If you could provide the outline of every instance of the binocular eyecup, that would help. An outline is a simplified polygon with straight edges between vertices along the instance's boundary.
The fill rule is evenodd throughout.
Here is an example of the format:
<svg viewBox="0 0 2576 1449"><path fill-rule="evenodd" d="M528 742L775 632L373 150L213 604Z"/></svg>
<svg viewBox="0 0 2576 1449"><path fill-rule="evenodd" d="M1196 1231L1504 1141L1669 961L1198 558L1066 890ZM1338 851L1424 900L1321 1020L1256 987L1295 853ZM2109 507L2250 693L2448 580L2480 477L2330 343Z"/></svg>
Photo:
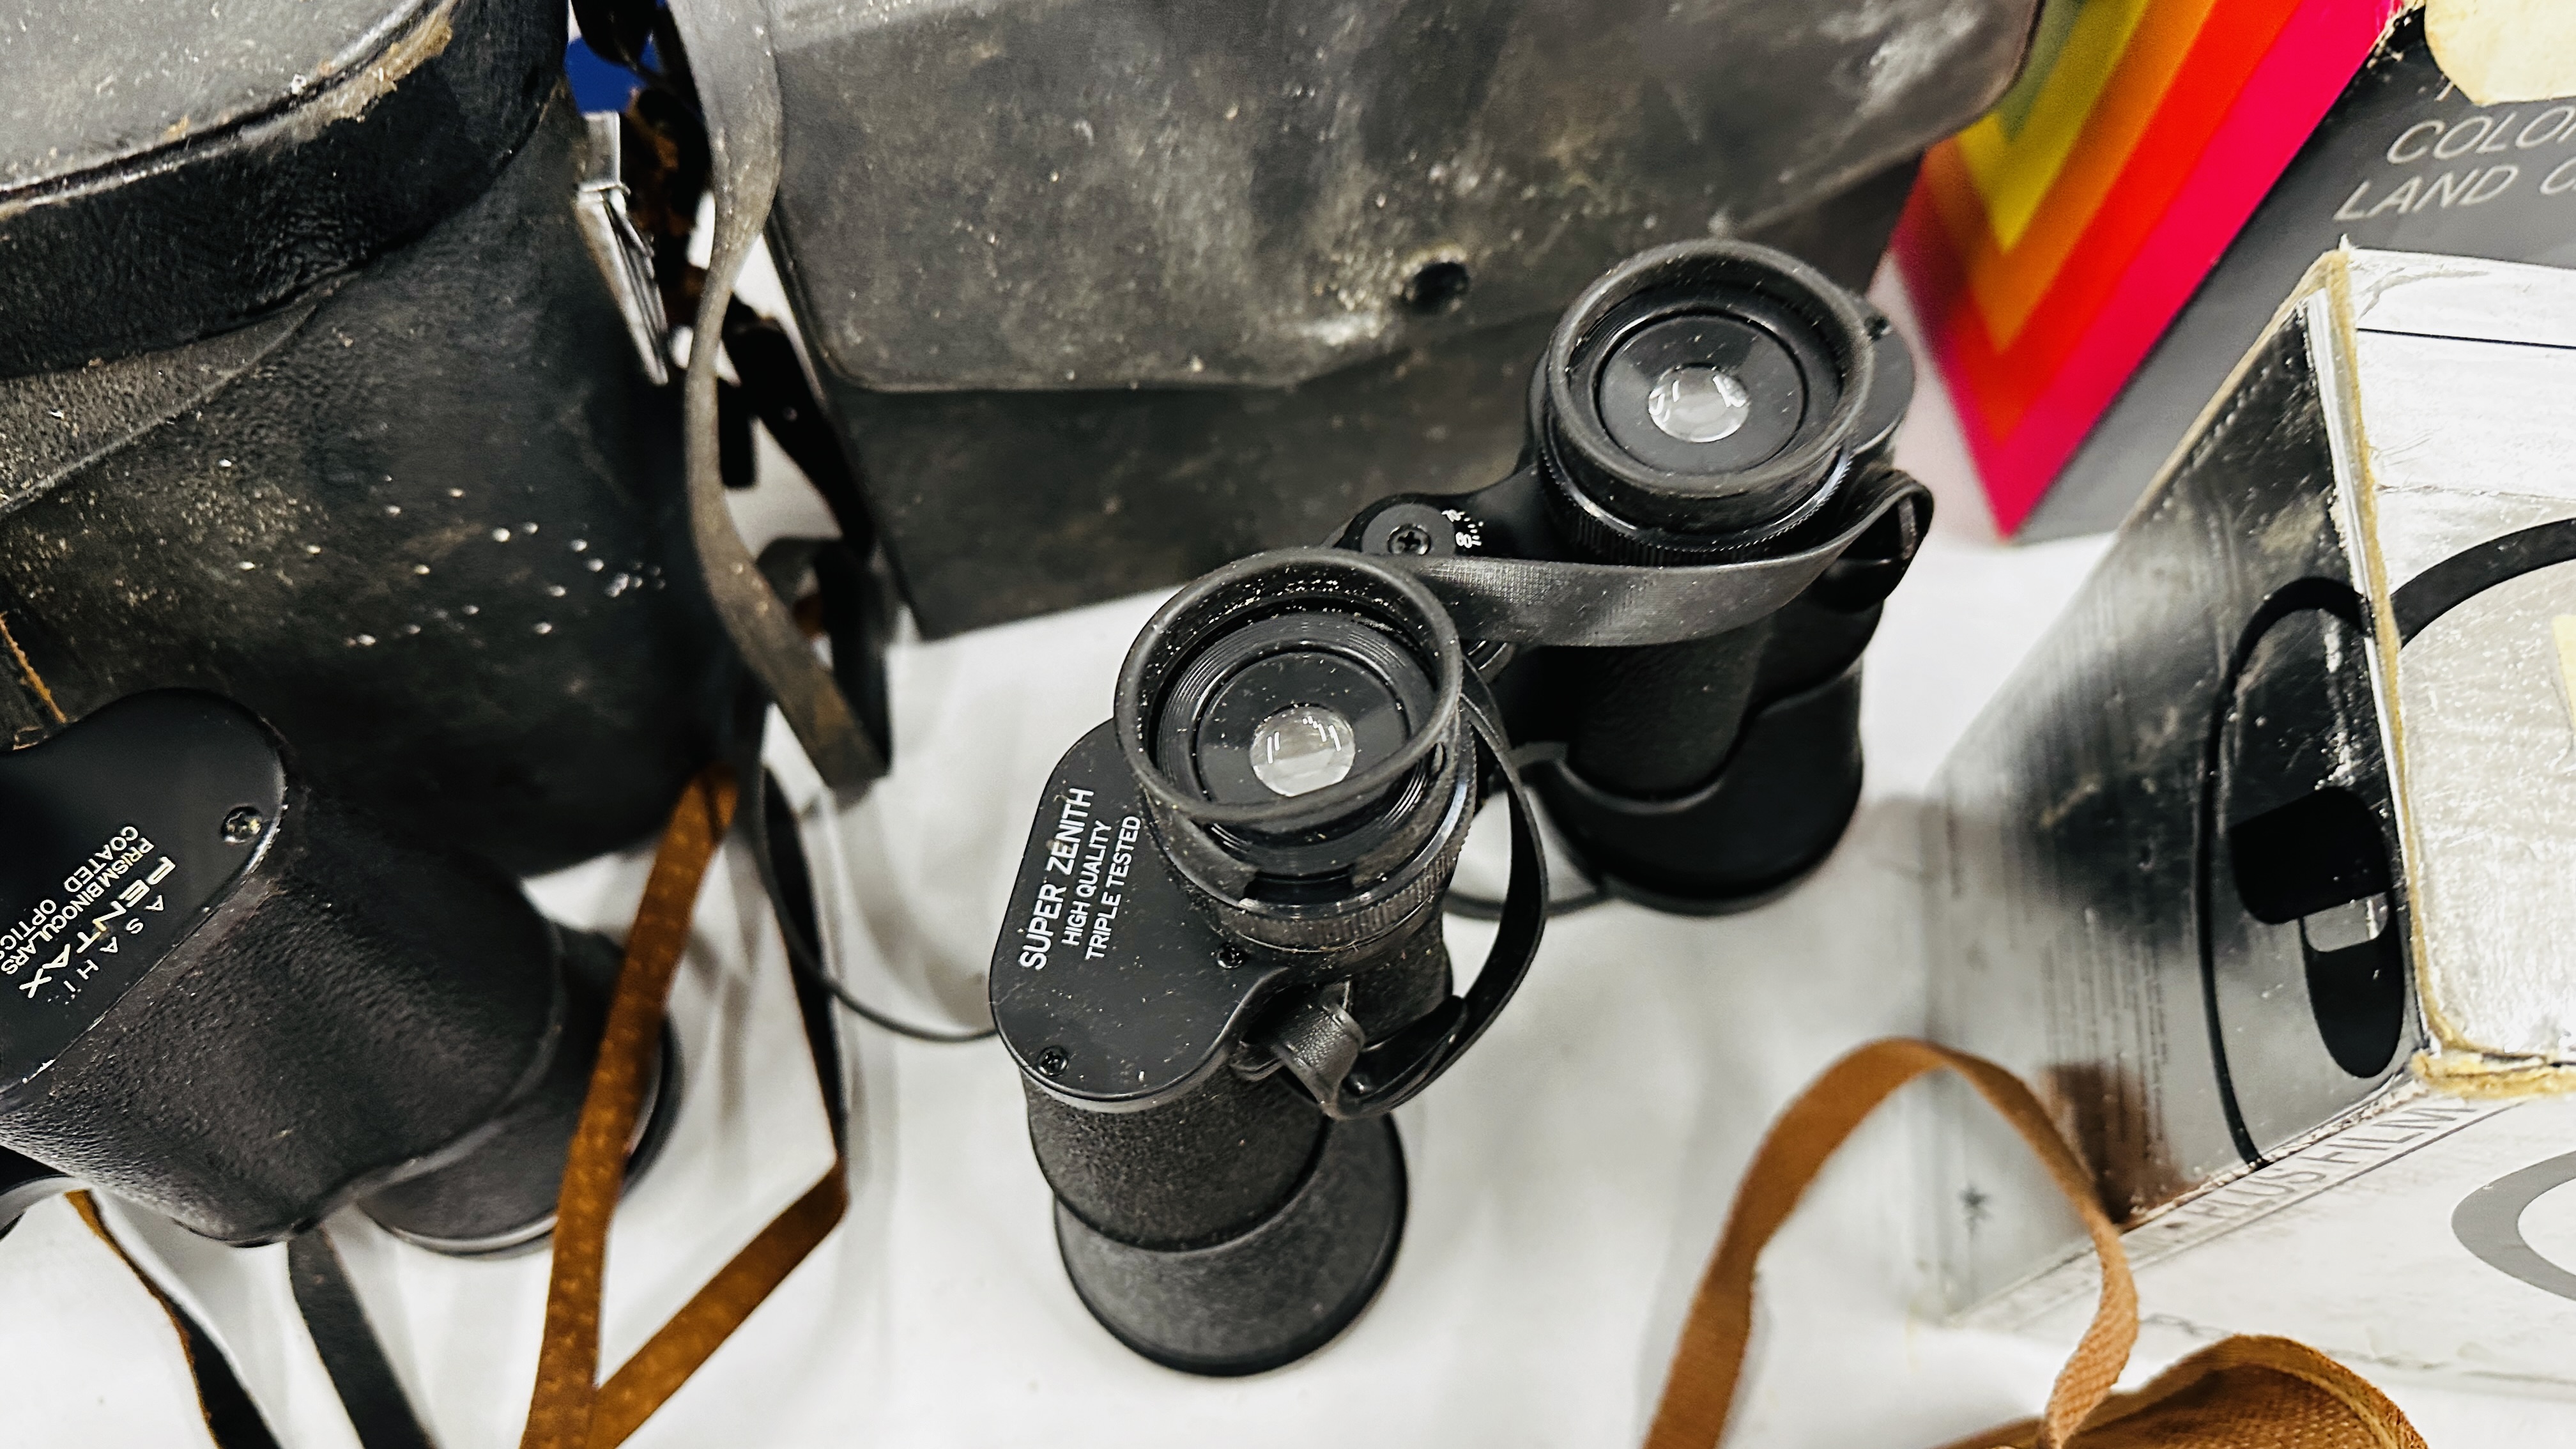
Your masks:
<svg viewBox="0 0 2576 1449"><path fill-rule="evenodd" d="M1747 549L1785 535L1823 511L1843 480L1873 397L1877 354L1871 325L1850 294L1793 257L1752 244L1712 241L1673 244L1638 254L1599 279L1564 313L1531 380L1530 433L1555 521L1582 557L1634 563L1689 562Z"/></svg>
<svg viewBox="0 0 2576 1449"><path fill-rule="evenodd" d="M1187 587L1153 618L1130 651L1119 682L1115 727L1162 851L1225 932L1248 948L1312 955L1360 949L1418 918L1444 888L1462 849L1478 791L1463 696L1466 667L1457 631L1435 596L1400 570L1346 551L1318 549L1263 554L1220 570Z"/></svg>

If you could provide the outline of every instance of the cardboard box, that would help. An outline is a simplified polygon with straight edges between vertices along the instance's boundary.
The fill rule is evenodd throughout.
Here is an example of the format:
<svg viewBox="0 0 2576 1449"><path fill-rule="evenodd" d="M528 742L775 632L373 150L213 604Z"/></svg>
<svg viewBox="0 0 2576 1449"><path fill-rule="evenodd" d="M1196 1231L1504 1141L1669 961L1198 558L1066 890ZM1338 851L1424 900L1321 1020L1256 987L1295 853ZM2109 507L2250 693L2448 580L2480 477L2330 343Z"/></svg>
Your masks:
<svg viewBox="0 0 2576 1449"><path fill-rule="evenodd" d="M1942 767L1929 838L1935 1035L2018 1070L2041 1090L2125 1225L2151 1315L2194 1332L2288 1331L2331 1351L2406 1367L2576 1385L2576 1192L2549 1192L2576 1174L2576 933L2576 432L2576 271L2344 249L2318 261L2206 409L2076 600ZM1988 1323L2032 1323L2075 1312L2089 1290L2079 1234L2002 1129L1960 1106L1942 1113L1934 1149L1944 1290Z"/></svg>
<svg viewBox="0 0 2576 1449"><path fill-rule="evenodd" d="M2062 47L2034 55L2025 120L2005 138L2007 108L1931 153L1894 247L1967 435L1999 527L2027 538L2059 537L2115 527L2312 258L2340 244L2561 265L2576 263L2576 99L2476 106L2452 87L2427 45L2423 16L2369 0L2145 0L2126 32L2109 25L2119 5L2085 5Z"/></svg>

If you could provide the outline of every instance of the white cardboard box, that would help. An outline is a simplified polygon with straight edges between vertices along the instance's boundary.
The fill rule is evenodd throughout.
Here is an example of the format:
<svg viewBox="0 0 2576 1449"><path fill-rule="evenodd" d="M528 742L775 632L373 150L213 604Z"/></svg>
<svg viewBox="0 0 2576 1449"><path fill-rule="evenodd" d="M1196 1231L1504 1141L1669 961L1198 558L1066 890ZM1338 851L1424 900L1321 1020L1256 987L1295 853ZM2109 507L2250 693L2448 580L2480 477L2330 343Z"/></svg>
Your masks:
<svg viewBox="0 0 2576 1449"><path fill-rule="evenodd" d="M2158 1313L2191 1333L2286 1330L2338 1354L2424 1371L2576 1385L2576 1188L2576 1105L2553 1099L2576 1082L2576 432L2576 271L2349 249L2322 259L2202 417L2072 604L1942 767L1929 820L1934 1032L2031 1079L2093 1166ZM2053 1322L2090 1291L2078 1233L2015 1145L1952 1095L1933 1152L1945 1292L1985 1324Z"/></svg>

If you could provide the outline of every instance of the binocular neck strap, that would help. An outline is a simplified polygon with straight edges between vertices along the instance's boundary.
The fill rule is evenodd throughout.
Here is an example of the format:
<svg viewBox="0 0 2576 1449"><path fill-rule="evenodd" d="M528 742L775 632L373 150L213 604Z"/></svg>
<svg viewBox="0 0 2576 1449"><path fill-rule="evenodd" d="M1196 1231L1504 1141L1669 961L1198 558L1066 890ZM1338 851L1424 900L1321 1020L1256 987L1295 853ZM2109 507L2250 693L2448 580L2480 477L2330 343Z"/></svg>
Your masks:
<svg viewBox="0 0 2576 1449"><path fill-rule="evenodd" d="M704 876L732 819L736 797L733 772L718 766L697 777L685 791L662 838L628 944L599 1055L565 1170L556 1224L543 1343L522 1449L613 1449L657 1410L839 1222L847 1206L844 1153L838 1151L828 1173L757 1235L604 1384L598 1382L600 1313L609 1220L623 1186L625 1151L642 1105L645 1082ZM816 1044L818 1078L835 1056ZM820 1083L829 1101L837 1071Z"/></svg>
<svg viewBox="0 0 2576 1449"><path fill-rule="evenodd" d="M684 380L686 479L691 529L701 572L716 612L743 661L772 696L816 769L838 792L852 793L884 774L887 763L833 677L811 649L734 526L724 488L715 361L735 282L762 234L781 171L781 98L768 42L769 24L763 0L683 0L671 11L687 48L710 151L715 228Z"/></svg>
<svg viewBox="0 0 2576 1449"><path fill-rule="evenodd" d="M150 1275L108 1228L88 1190L67 1192L67 1201L88 1229L116 1255L170 1320L198 1396L199 1406L211 1439L221 1449L280 1449L276 1438L213 1337L175 1299L161 1289Z"/></svg>
<svg viewBox="0 0 2576 1449"><path fill-rule="evenodd" d="M387 1357L326 1229L318 1225L288 1241L287 1255L292 1294L313 1343L363 1449L435 1449ZM241 1449L231 1442L218 1440L227 1449Z"/></svg>
<svg viewBox="0 0 2576 1449"><path fill-rule="evenodd" d="M2136 1392L2112 1394L2138 1332L2137 1296L2117 1230L2100 1205L2092 1179L2025 1084L1993 1062L1918 1040L1890 1039L1863 1045L1832 1065L1781 1114L1761 1144L1739 1187L1724 1233L1690 1309L1645 1449L1712 1449L1724 1434L1750 1331L1755 1261L1826 1160L1881 1101L1912 1079L1943 1067L1958 1073L2015 1128L2083 1221L2101 1267L2101 1291L2094 1317L2054 1384L2043 1415L1956 1441L1950 1449L2248 1449L2293 1444L2308 1449L2425 1449L2424 1442L2391 1401L2350 1370L2294 1340L2264 1336L2232 1336L2187 1356Z"/></svg>
<svg viewBox="0 0 2576 1449"><path fill-rule="evenodd" d="M1342 1121L1382 1116L1413 1098L1441 1076L1482 1035L1515 994L1533 962L1544 931L1548 902L1545 851L1537 832L1534 806L1514 764L1498 709L1482 680L1470 671L1463 703L1484 768L1500 784L1510 813L1513 864L1495 938L1467 994L1448 998L1437 1010L1381 1041L1362 1045L1347 1010L1348 985L1317 997L1268 1048L1312 1093L1327 1116Z"/></svg>
<svg viewBox="0 0 2576 1449"><path fill-rule="evenodd" d="M2101 1266L2102 1285L2096 1313L2053 1387L2034 1441L2038 1449L2063 1449L2106 1398L2126 1364L2138 1330L2137 1297L2120 1237L2098 1200L2091 1175L2059 1134L2040 1102L2018 1078L1990 1061L1919 1040L1889 1039L1862 1045L1832 1065L1779 1115L1761 1143L1737 1191L1723 1235L1692 1301L1645 1449L1709 1449L1721 1440L1734 1401L1751 1329L1755 1267L1760 1254L1829 1157L1880 1103L1914 1078L1945 1068L1960 1074L2003 1117L2039 1158L2066 1199L2081 1217Z"/></svg>

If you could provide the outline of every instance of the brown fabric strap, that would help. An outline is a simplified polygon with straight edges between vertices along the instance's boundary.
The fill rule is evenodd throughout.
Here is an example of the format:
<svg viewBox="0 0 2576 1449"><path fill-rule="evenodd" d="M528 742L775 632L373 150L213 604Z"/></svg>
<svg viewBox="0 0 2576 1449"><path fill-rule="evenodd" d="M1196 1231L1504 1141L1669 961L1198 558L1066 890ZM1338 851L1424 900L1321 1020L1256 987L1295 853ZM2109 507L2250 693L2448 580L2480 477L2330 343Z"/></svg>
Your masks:
<svg viewBox="0 0 2576 1449"><path fill-rule="evenodd" d="M605 1449L623 1442L689 1378L841 1220L848 1203L842 1161L836 1160L832 1171L756 1236L600 1388L593 1413L590 1442L592 1449Z"/></svg>
<svg viewBox="0 0 2576 1449"><path fill-rule="evenodd" d="M2268 1336L2234 1336L2190 1354L2137 1392L2113 1395L2088 1419L2076 1444L2085 1449L2426 1449L2423 1439L2386 1395L2344 1366L2296 1340ZM2030 1449L2040 1426L2035 1419L1992 1429L1949 1445L1944 1449Z"/></svg>
<svg viewBox="0 0 2576 1449"><path fill-rule="evenodd" d="M2298 1341L2271 1336L2235 1336L2193 1353L2134 1393L2113 1395L2084 1426L2082 1449L2165 1449L2199 1445L2286 1446L2290 1449L2426 1449L2422 1439L2386 1395L2342 1365Z"/></svg>
<svg viewBox="0 0 2576 1449"><path fill-rule="evenodd" d="M1832 1065L1781 1114L1761 1143L1736 1194L1723 1235L1695 1294L1646 1443L1648 1449L1711 1449L1723 1435L1740 1377L1751 1329L1757 1258L1830 1156L1882 1101L1913 1078L1944 1067L1959 1073L2002 1115L2033 1150L2084 1222L2102 1267L2102 1289L2094 1317L2056 1381L2039 1427L2038 1449L2062 1449L2114 1386L2137 1336L2137 1299L2118 1232L2097 1201L2090 1175L2066 1145L2039 1102L2017 1078L1991 1062L1921 1041L1894 1039L1865 1044Z"/></svg>
<svg viewBox="0 0 2576 1449"><path fill-rule="evenodd" d="M73 1190L65 1196L85 1226L113 1252L169 1319L198 1398L199 1411L218 1449L278 1449L277 1440L220 1350L203 1328L160 1286L107 1227L89 1191Z"/></svg>
<svg viewBox="0 0 2576 1449"><path fill-rule="evenodd" d="M84 1188L65 1193L65 1199L96 1238L108 1247L168 1317L193 1381L199 1381L199 1366L185 1314L107 1227L90 1192Z"/></svg>
<svg viewBox="0 0 2576 1449"><path fill-rule="evenodd" d="M629 940L596 1067L566 1165L557 1218L544 1334L522 1449L610 1449L624 1440L688 1378L838 1222L847 1204L842 1162L733 1258L603 1386L598 1383L600 1315L608 1225L623 1186L625 1157L704 875L731 821L737 792L731 771L716 766L691 782L666 827Z"/></svg>

